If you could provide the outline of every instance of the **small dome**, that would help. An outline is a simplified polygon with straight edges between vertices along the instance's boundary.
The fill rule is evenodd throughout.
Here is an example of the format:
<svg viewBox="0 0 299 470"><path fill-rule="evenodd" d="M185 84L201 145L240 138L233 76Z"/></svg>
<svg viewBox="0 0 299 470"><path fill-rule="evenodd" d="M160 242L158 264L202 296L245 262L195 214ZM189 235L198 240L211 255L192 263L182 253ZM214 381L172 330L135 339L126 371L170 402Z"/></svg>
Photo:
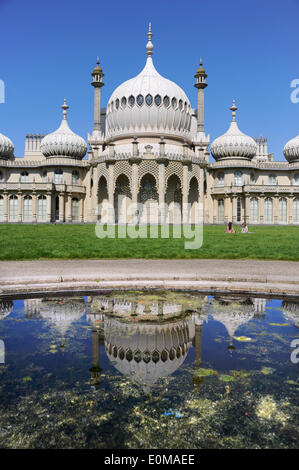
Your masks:
<svg viewBox="0 0 299 470"><path fill-rule="evenodd" d="M192 115L190 103L184 91L175 83L165 78L158 73L154 66L152 59L152 55L153 45L151 41L152 34L150 29L148 35L149 40L146 47L148 56L145 67L137 76L124 82L115 90L110 98L107 106L106 131L108 137L112 137L130 134L136 135L144 133L152 133L178 136L184 138L189 135Z"/></svg>
<svg viewBox="0 0 299 470"><path fill-rule="evenodd" d="M200 59L200 64L198 65L200 65L196 72L196 75L194 76L199 75L206 75L205 69L203 68L202 59Z"/></svg>
<svg viewBox="0 0 299 470"><path fill-rule="evenodd" d="M283 152L285 157L288 161L290 163L294 162L299 160L299 135L294 138L288 141L284 147Z"/></svg>
<svg viewBox="0 0 299 470"><path fill-rule="evenodd" d="M83 158L86 153L87 149L87 145L84 139L73 132L69 127L66 116L68 107L66 103L66 100L64 100L64 105L61 106L63 110L63 118L60 127L56 131L52 133L47 135L42 139L40 148L43 155L47 157L56 156L66 156L76 158Z"/></svg>
<svg viewBox="0 0 299 470"><path fill-rule="evenodd" d="M233 101L233 105L230 109L232 110L232 121L229 128L227 132L214 140L211 146L211 152L215 160L221 160L227 158L237 158L252 159L256 155L257 149L257 145L253 138L241 132L238 127L235 117L237 108L235 105L235 101Z"/></svg>
<svg viewBox="0 0 299 470"><path fill-rule="evenodd" d="M11 140L7 137L0 133L0 159L7 159L12 157L14 153L14 146Z"/></svg>

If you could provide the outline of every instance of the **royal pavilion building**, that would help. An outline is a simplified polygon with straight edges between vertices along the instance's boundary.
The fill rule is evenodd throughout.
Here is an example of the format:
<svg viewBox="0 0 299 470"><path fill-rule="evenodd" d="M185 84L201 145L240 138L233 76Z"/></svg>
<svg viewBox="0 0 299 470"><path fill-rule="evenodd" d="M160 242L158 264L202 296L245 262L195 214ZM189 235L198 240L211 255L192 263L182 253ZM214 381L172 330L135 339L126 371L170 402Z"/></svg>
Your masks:
<svg viewBox="0 0 299 470"><path fill-rule="evenodd" d="M207 86L207 74L201 63L195 75L195 87L197 91L197 108L193 109L185 92L175 83L161 76L155 68L152 57L153 53L152 33L149 27L146 49L147 59L144 68L137 76L126 81L116 88L109 100L106 108L100 108L104 74L98 62L92 73L92 85L94 89L94 126L87 142L70 129L67 116L68 106L66 100L62 106L63 116L59 129L47 135L34 134L26 135L24 157L15 157L13 141L0 133L0 223L94 223L104 217L108 207L115 208L115 222L128 222L128 207L141 203L143 208L139 214L139 223L150 222L148 209L152 203L159 204L159 215L154 217L154 222L174 222L173 213L178 208L183 221L196 222L198 214L202 213L204 222L209 224L240 223L245 221L249 224L299 224L299 136L288 141L283 150L286 162L276 162L268 151L266 138L253 138L240 131L237 122L235 101L231 107L232 117L228 130L211 143L204 126L204 93ZM210 153L215 161L210 163Z"/></svg>

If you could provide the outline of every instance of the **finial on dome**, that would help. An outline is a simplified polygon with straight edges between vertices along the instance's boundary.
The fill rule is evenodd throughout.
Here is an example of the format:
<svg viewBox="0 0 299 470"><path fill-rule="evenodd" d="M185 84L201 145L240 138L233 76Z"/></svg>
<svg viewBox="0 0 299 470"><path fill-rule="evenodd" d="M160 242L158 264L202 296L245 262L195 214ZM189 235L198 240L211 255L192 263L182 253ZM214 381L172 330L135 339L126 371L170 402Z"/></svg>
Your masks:
<svg viewBox="0 0 299 470"><path fill-rule="evenodd" d="M238 108L237 107L235 104L235 98L233 101L232 107L231 105L230 109L232 112L232 121L236 121L236 112Z"/></svg>
<svg viewBox="0 0 299 470"><path fill-rule="evenodd" d="M146 46L147 52L146 54L149 56L151 56L153 53L153 45L151 39L152 39L151 22L149 24L149 29L147 34L148 38L148 42Z"/></svg>
<svg viewBox="0 0 299 470"><path fill-rule="evenodd" d="M64 97L64 103L61 107L63 110L63 119L66 119L67 113L67 109L68 111L69 107L66 102L66 100Z"/></svg>

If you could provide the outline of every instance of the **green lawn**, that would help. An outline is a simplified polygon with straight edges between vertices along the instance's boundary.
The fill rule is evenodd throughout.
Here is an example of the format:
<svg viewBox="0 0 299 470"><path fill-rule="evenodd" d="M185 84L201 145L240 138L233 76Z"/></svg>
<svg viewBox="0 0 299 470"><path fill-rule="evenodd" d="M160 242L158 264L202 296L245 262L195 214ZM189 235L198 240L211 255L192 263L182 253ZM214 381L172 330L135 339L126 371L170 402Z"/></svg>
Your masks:
<svg viewBox="0 0 299 470"><path fill-rule="evenodd" d="M200 249L184 250L184 239L160 239L152 239L148 238L140 239L125 238L121 239L100 239L95 236L95 225L18 225L0 224L0 237L1 243L0 260L54 259L129 258L189 258L264 259L299 260L299 227L287 226L249 227L251 234L224 234L225 226L204 226L204 232L203 244Z"/></svg>

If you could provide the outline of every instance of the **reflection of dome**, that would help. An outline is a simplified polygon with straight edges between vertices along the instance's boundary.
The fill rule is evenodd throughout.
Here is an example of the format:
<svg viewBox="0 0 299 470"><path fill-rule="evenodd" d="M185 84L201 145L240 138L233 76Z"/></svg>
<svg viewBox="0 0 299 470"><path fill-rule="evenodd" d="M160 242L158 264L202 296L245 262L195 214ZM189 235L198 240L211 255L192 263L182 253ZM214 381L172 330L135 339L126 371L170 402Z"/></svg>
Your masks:
<svg viewBox="0 0 299 470"><path fill-rule="evenodd" d="M63 337L70 326L74 321L78 321L83 315L85 311L85 303L83 299L65 298L60 299L42 300L40 304L40 313L41 317L47 320L51 323L53 323Z"/></svg>
<svg viewBox="0 0 299 470"><path fill-rule="evenodd" d="M64 117L63 118L60 127L54 132L45 136L41 142L40 148L44 156L48 157L55 156L67 156L75 158L82 158L86 154L87 148L86 143L83 138L77 135L70 129L67 121L66 114L68 107L64 99L64 105L62 105Z"/></svg>
<svg viewBox="0 0 299 470"><path fill-rule="evenodd" d="M14 152L14 146L11 140L7 137L0 133L0 159L7 159L13 156Z"/></svg>
<svg viewBox="0 0 299 470"><path fill-rule="evenodd" d="M231 301L230 303L214 300L212 302L209 306L209 313L212 315L213 319L223 324L225 327L231 339L232 339L235 333L240 326L249 322L254 316L255 310L253 305L246 300L242 302L235 302Z"/></svg>
<svg viewBox="0 0 299 470"><path fill-rule="evenodd" d="M238 127L235 117L235 113L238 108L235 106L235 102L233 102L233 106L231 108L233 117L229 128L227 132L221 136L215 139L211 145L211 152L216 161L226 158L239 158L250 159L254 157L257 151L257 145L253 138L241 132Z"/></svg>
<svg viewBox="0 0 299 470"><path fill-rule="evenodd" d="M150 29L148 35L147 53L148 57L144 69L135 77L121 84L113 93L108 103L107 108L106 132L108 137L113 137L128 134L136 134L154 132L159 134L186 137L189 133L191 122L191 110L190 103L184 91L175 83L161 76L154 67L152 59L152 55L153 45L151 41L152 34Z"/></svg>
<svg viewBox="0 0 299 470"><path fill-rule="evenodd" d="M8 316L11 312L13 308L13 302L11 301L0 301L0 319L3 319Z"/></svg>
<svg viewBox="0 0 299 470"><path fill-rule="evenodd" d="M294 162L299 160L299 135L294 138L288 141L284 147L283 152L285 157L288 161L289 163Z"/></svg>
<svg viewBox="0 0 299 470"><path fill-rule="evenodd" d="M298 328L299 328L299 302L289 301L283 301L282 303L282 307L284 315L287 320L291 321L294 326Z"/></svg>
<svg viewBox="0 0 299 470"><path fill-rule="evenodd" d="M145 390L149 391L150 387L161 377L169 376L178 369L184 361L194 336L194 326L191 317L178 322L160 325L154 324L131 324L125 323L106 317L105 320L105 346L108 357L118 371L125 375L129 375L139 383L145 386Z"/></svg>

